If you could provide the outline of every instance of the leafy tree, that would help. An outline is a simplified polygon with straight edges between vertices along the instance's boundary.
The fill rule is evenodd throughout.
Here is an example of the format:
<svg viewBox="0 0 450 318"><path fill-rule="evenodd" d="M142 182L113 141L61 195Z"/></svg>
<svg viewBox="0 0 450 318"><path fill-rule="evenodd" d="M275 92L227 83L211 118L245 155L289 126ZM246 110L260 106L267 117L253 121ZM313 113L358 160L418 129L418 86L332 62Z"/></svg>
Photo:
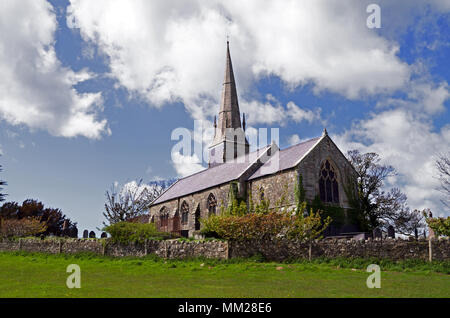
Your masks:
<svg viewBox="0 0 450 318"><path fill-rule="evenodd" d="M349 202L357 212L362 224L363 230L371 230L377 227L387 227L391 225L395 227L398 233L410 235L417 229L423 227L423 217L416 211L411 211L406 203L407 197L397 188L393 188L386 192L382 190L385 181L388 177L397 175L396 169L389 165L384 165L380 163L381 159L379 155L375 153L368 153L362 154L357 150L352 150L348 152L348 159L352 164L358 173L356 190L350 183L346 187L346 193L349 198Z"/></svg>
<svg viewBox="0 0 450 318"><path fill-rule="evenodd" d="M106 226L120 222L131 220L146 213L150 205L170 184L170 182L164 181L153 182L149 184L144 184L141 178L138 182L129 182L119 189L117 184L113 185L110 190L106 191L106 197L105 210L103 214L109 224L103 222L103 225Z"/></svg>
<svg viewBox="0 0 450 318"><path fill-rule="evenodd" d="M0 236L5 237L22 237L35 235L40 234L46 231L47 227L44 222L41 222L40 218L32 217L29 217L21 219L2 219L0 229Z"/></svg>
<svg viewBox="0 0 450 318"><path fill-rule="evenodd" d="M422 211L423 215L426 219L426 221L429 226L434 232L437 236L441 236L439 235L450 237L450 217L445 218L441 217L433 218L430 209Z"/></svg>
<svg viewBox="0 0 450 318"><path fill-rule="evenodd" d="M0 209L0 217L5 220L25 220L33 218L45 225L46 229L41 234L60 236L64 235L76 237L78 231L76 225L78 224L73 222L63 214L61 210L56 208L46 208L42 202L32 199L27 199L20 205L16 202L5 202Z"/></svg>

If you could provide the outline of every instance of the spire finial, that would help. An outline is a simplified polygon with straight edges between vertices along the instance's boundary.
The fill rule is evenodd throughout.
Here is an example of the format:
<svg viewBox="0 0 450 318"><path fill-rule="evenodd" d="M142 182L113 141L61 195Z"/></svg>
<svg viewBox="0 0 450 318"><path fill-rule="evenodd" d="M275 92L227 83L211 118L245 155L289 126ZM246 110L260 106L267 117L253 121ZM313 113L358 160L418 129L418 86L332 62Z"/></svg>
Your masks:
<svg viewBox="0 0 450 318"><path fill-rule="evenodd" d="M328 134L327 130L325 127L323 131L323 136L327 136Z"/></svg>
<svg viewBox="0 0 450 318"><path fill-rule="evenodd" d="M243 129L245 133L246 128L246 124L245 113L243 113Z"/></svg>

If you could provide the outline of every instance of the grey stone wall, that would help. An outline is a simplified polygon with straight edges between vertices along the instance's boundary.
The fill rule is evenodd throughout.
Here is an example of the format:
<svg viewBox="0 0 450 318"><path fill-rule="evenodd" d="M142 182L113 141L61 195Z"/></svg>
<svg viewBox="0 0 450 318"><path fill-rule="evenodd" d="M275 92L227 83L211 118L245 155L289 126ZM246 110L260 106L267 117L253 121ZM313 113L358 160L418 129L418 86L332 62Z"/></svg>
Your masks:
<svg viewBox="0 0 450 318"><path fill-rule="evenodd" d="M17 240L0 240L0 251L15 251L40 252L54 254L65 253L69 254L86 252L117 257L133 256L134 257L142 257L146 255L153 254L165 258L188 258L201 257L221 259L228 259L228 243L225 241L213 240L215 241L181 241L175 240L153 241L149 241L144 244L131 243L129 244L112 244L109 240L95 239L46 239L44 240L29 238Z"/></svg>
<svg viewBox="0 0 450 318"><path fill-rule="evenodd" d="M16 251L21 250L31 252L42 252L55 254L62 253L69 253L89 252L104 255L119 257L129 256L138 257L153 254L163 258L176 259L203 257L207 258L224 259L261 255L268 260L281 261L291 259L309 259L309 244L289 240L229 242L216 240L212 241L181 241L177 240L149 241L145 244L112 244L106 240L88 239L66 239L56 240L22 239L18 241L0 240L0 251ZM415 259L428 260L428 241L423 239L418 241L397 239L377 240L344 240L324 240L316 241L311 244L311 258L317 258L322 257L327 258L346 257L350 258L354 257L365 258L374 257L394 260ZM432 244L433 260L450 260L450 239L433 239Z"/></svg>
<svg viewBox="0 0 450 318"><path fill-rule="evenodd" d="M312 242L311 247L311 258L335 258L339 257L350 258L379 258L395 260L414 259L419 259L428 260L429 255L428 246L428 241L423 239L418 241L412 240L395 239L379 240L323 240ZM276 241L252 241L238 242L234 241L229 243L229 257L248 257L256 255L261 255L268 260L280 261L290 259L309 259L309 244L285 240L278 240ZM432 240L433 260L450 260L450 239Z"/></svg>

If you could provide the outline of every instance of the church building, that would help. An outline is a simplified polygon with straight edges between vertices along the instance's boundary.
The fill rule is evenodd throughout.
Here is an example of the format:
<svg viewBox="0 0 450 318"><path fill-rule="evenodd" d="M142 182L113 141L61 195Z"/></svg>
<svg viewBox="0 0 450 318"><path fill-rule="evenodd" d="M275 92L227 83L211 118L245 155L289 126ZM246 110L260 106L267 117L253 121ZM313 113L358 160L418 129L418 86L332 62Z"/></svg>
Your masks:
<svg viewBox="0 0 450 318"><path fill-rule="evenodd" d="M316 198L320 198L322 204L341 207L344 212L350 207L344 188L345 184L356 178L357 174L353 167L324 130L322 135L281 150L274 142L251 153L245 133L245 116L241 119L237 93L229 47L227 41L226 64L218 121L214 120L215 136L209 148L209 164L207 169L180 179L173 184L150 205L149 222L154 222L161 231L177 233L185 237L193 237L201 227L200 219L220 212L220 206L228 206L230 186L238 197L249 202L249 197L256 203L261 199L269 200L272 209L283 193L287 193L288 208L295 206L295 188L301 175L306 200L310 202ZM331 234L337 234L345 230L341 228Z"/></svg>

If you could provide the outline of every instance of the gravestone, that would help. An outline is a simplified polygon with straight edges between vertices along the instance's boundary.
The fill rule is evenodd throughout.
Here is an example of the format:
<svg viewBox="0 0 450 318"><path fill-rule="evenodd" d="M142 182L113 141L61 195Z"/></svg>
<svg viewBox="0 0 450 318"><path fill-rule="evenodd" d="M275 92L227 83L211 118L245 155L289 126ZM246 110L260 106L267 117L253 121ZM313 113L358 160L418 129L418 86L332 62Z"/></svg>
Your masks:
<svg viewBox="0 0 450 318"><path fill-rule="evenodd" d="M375 239L379 238L380 240L382 237L382 233L381 229L377 227L377 229L376 227L373 231L373 238Z"/></svg>
<svg viewBox="0 0 450 318"><path fill-rule="evenodd" d="M84 230L83 233L83 238L88 238L89 234L88 230Z"/></svg>
<svg viewBox="0 0 450 318"><path fill-rule="evenodd" d="M102 238L107 238L107 234L104 232L102 232L101 237Z"/></svg>
<svg viewBox="0 0 450 318"><path fill-rule="evenodd" d="M96 236L94 231L90 231L89 234L89 238L95 238Z"/></svg>
<svg viewBox="0 0 450 318"><path fill-rule="evenodd" d="M387 229L387 233L388 237L393 238L395 238L395 231L393 226L391 224Z"/></svg>

